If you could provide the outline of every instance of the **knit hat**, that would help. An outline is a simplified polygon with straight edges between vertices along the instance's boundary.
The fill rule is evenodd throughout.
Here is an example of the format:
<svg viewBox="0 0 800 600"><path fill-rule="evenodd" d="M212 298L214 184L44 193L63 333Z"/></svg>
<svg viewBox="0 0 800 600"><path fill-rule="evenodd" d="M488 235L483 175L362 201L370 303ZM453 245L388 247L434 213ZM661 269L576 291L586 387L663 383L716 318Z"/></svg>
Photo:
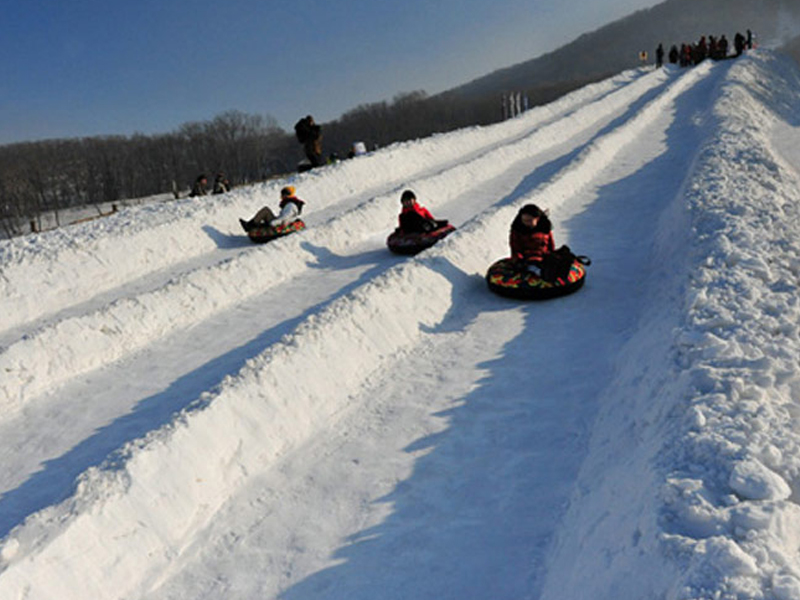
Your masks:
<svg viewBox="0 0 800 600"><path fill-rule="evenodd" d="M520 209L511 226L512 229L521 232L528 232L532 231L548 233L552 230L552 225L545 211L541 210L536 204L527 204ZM522 215L531 215L538 219L537 224L532 228L523 224L522 219Z"/></svg>
<svg viewBox="0 0 800 600"><path fill-rule="evenodd" d="M537 217L541 217L545 214L537 205L533 204L525 204L519 211L520 216L524 214Z"/></svg>
<svg viewBox="0 0 800 600"><path fill-rule="evenodd" d="M284 197L291 197L295 195L296 189L295 187L290 185L285 187L281 190L281 196Z"/></svg>
<svg viewBox="0 0 800 600"><path fill-rule="evenodd" d="M401 202L403 202L407 200L416 200L416 197L413 191L410 190L406 190L402 193L401 198Z"/></svg>

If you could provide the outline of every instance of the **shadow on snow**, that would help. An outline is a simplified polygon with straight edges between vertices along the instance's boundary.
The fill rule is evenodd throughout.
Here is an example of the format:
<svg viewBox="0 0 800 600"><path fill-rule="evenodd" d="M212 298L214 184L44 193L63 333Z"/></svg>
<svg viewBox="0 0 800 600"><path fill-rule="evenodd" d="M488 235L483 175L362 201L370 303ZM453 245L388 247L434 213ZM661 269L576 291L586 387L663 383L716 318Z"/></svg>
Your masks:
<svg viewBox="0 0 800 600"><path fill-rule="evenodd" d="M570 233L570 245L593 258L585 287L573 295L541 302L523 303L491 295L482 278L466 274L444 259L433 265L445 277L469 291L453 298L453 307L441 324L429 330L434 335L463 330L498 311L523 311L523 332L504 342L497 357L476 365L486 374L466 396L445 400L452 407L436 415L448 419L445 431L419 439L405 448L405 452L429 451L414 461L413 472L389 493L372 501L391 505L392 513L379 524L351 535L331 557L340 563L315 573L282 592L281 600L308 600L337 597L359 600L498 598L538 598L545 574L543 566L571 497L591 436L600 400L612 401L617 357L626 340L648 324L641 322L648 290L660 275L651 250L660 215L680 198L683 184L704 135L688 118L674 121L666 133L665 150L638 170L600 188L593 202L560 225ZM719 72L713 74L676 99L677 115L688 115L708 107ZM447 392L423 381L419 394L434 399Z"/></svg>

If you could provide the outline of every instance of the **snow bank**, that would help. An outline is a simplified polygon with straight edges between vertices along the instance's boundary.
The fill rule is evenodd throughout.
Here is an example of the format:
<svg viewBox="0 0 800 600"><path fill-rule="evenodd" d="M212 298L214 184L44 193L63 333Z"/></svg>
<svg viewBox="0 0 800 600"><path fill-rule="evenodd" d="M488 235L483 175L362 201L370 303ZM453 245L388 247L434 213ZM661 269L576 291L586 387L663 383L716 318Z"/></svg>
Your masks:
<svg viewBox="0 0 800 600"><path fill-rule="evenodd" d="M0 385L0 408L4 416L10 416L30 398L59 383L119 359L177 330L188 327L223 309L257 295L299 273L315 263L313 249L321 247L335 253L342 253L375 234L376 223L395 223L399 188L364 202L340 215L301 233L238 255L215 265L190 272L154 291L121 300L93 313L65 319L26 336L0 353L0 372L5 373ZM665 73L655 73L576 109L569 119L543 125L517 140L437 173L413 181L413 188L423 197L436 199L429 205L435 212L437 204L446 204L473 186L476 180L489 180L501 174L511 165L539 152L545 152L604 118L608 118L667 81ZM560 179L561 185L548 188L548 205L553 206L553 198L564 198L582 186L613 157L616 148L630 140L673 98L705 72L701 68L675 83L645 111L637 114L632 123L596 140L577 162L568 176Z"/></svg>
<svg viewBox="0 0 800 600"><path fill-rule="evenodd" d="M241 235L237 217L251 215L262 206L276 204L281 187L290 182L297 186L311 211L320 211L364 191L362 181L377 182L377 195L402 184L407 180L434 172L473 154L483 153L526 134L553 118L625 85L642 76L643 70L634 70L574 92L553 103L533 109L517 119L486 127L473 127L412 142L398 143L379 151L318 170L232 191L228 194L125 209L110 217L98 221L0 242L0 293L4 300L4 310L0 318L0 332L65 307L65 297L75 304L134 279L217 249L220 238L234 234Z"/></svg>
<svg viewBox="0 0 800 600"><path fill-rule="evenodd" d="M800 434L797 425L797 398L800 391L800 318L797 295L800 271L800 177L771 148L770 134L776 122L799 112L800 80L796 66L771 54L756 53L732 66L712 114L696 117L711 132L670 221L664 222L659 251L669 271L683 272L682 285L654 293L649 321L654 329L642 328L621 357L617 382L604 399L590 453L553 554L542 598L624 598L661 597L677 600L716 598L800 599L800 510L796 502L800 467Z"/></svg>
<svg viewBox="0 0 800 600"><path fill-rule="evenodd" d="M622 349L613 383L602 395L586 461L548 561L541 599L660 598L671 600L738 598L800 600L800 514L796 503L800 465L797 399L800 388L800 307L797 298L800 270L800 174L772 148L770 134L776 124L800 115L800 77L795 66L764 52L722 66L708 63L672 78L661 92L609 132L598 136L563 170L512 205L491 206L428 252L398 265L320 311L178 415L169 425L125 447L103 464L84 473L72 498L32 515L0 544L0 597L72 598L133 596L144 593L166 565L188 546L221 506L248 481L348 409L372 374L412 347L451 311L454 299L484 287L484 268L504 251L508 224L522 203L537 202L555 210L584 186L591 185L619 153L701 78L727 71L712 112L698 111L691 116L705 143L689 150L699 155L671 209L661 218L654 256L663 276L648 293L644 323ZM306 267L305 243L345 251L379 223L394 222L397 190L382 190L359 205L299 235L183 276L152 297L151 310L137 313L135 303L119 302L94 323L66 320L39 336L93 335L115 318L125 330L154 308L208 310L237 292L214 287L270 257L289 273ZM488 149L441 174L413 175L425 197L452 199L474 179L491 175L492 164L517 160L545 138L545 123L535 135L527 132L504 148ZM342 172L330 168L305 180L319 189ZM49 346L16 348L19 365ZM642 79L638 94L659 83L661 75ZM622 92L602 99L624 108ZM156 326L134 343L157 340ZM99 341L83 340L88 346L112 350ZM285 377L295 372L314 373L314 377ZM56 362L39 364L56 374Z"/></svg>
<svg viewBox="0 0 800 600"><path fill-rule="evenodd" d="M800 389L800 310L797 293L800 280L800 176L771 148L770 133L776 121L791 113L800 114L800 76L794 63L770 54L757 54L737 65L723 91L715 113L722 123L711 145L705 150L692 188L687 196L693 216L694 263L685 306L688 318L678 340L677 360L691 391L680 407L687 416L678 425L663 457L662 468L670 470L663 489L664 546L677 554L687 574L674 593L676 598L735 597L800 599L800 571L797 560L800 543L800 508L795 501L800 472L800 434L796 422L798 393Z"/></svg>
<svg viewBox="0 0 800 600"><path fill-rule="evenodd" d="M540 202L554 209L614 160L615 154L675 98L708 72L703 67L682 75L625 123L587 146L569 169L512 205L488 208L430 251L397 266L305 321L295 332L251 361L236 377L231 377L178 415L171 424L126 447L100 467L91 469L81 477L75 495L61 504L36 513L8 535L1 548L0 596L34 592L37 598L118 597L146 590L151 579L174 557L252 475L269 468L276 458L318 431L340 411L346 410L355 393L385 361L415 344L424 329L439 323L452 308L453 298L485 286L483 276L486 266L504 252L508 224L523 203ZM345 221L348 229L376 223L376 216L396 215L395 197L390 204L369 200ZM460 167L466 176L449 174L449 185L457 186L476 165ZM314 373L314 377L286 377L285 373ZM530 152L531 140L521 140L518 147ZM435 178L427 183L435 188Z"/></svg>

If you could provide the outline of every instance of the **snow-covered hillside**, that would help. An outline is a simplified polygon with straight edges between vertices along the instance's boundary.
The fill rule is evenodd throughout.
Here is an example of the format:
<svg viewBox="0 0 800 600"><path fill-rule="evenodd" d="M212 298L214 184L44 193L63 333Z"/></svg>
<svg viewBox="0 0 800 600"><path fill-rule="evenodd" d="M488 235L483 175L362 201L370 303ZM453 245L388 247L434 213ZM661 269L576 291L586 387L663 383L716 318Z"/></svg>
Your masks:
<svg viewBox="0 0 800 600"><path fill-rule="evenodd" d="M800 436L795 422L800 414L800 74L793 63L767 51L690 70L629 71L499 125L471 128L389 148L289 179L306 203L306 231L257 247L242 234L237 220L276 200L286 179L213 197L126 209L109 218L0 243L0 598L17 599L505 599L767 598L800 600ZM512 302L489 293L483 276L490 263L507 254L508 227L521 205L532 202L549 209L557 241L593 258L585 287L572 296L539 303ZM435 247L411 259L390 254L384 241L396 224L400 193L410 187L433 213L459 228Z"/></svg>

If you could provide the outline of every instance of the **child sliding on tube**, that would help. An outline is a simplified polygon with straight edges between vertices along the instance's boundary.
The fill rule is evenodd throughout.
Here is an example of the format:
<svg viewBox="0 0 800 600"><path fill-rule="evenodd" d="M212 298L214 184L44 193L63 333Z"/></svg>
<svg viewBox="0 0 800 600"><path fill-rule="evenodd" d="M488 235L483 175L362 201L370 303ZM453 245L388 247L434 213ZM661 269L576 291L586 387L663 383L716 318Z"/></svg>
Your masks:
<svg viewBox="0 0 800 600"><path fill-rule="evenodd" d="M399 218L399 229L404 233L427 233L447 225L447 221L437 221L427 209L417 203L416 197L413 191L409 190L405 190L402 194L401 199L402 208Z"/></svg>
<svg viewBox="0 0 800 600"><path fill-rule="evenodd" d="M269 207L262 207L248 222L243 219L239 219L241 225L245 232L249 232L253 229L270 227L274 229L291 223L297 219L302 211L304 202L295 196L296 191L294 186L286 186L281 191L281 200L279 206L281 211L277 218Z"/></svg>
<svg viewBox="0 0 800 600"><path fill-rule="evenodd" d="M512 259L524 265L526 269L536 275L541 276L542 261L546 255L554 251L555 247L551 223L546 213L534 204L527 204L520 209L511 226L509 240Z"/></svg>

